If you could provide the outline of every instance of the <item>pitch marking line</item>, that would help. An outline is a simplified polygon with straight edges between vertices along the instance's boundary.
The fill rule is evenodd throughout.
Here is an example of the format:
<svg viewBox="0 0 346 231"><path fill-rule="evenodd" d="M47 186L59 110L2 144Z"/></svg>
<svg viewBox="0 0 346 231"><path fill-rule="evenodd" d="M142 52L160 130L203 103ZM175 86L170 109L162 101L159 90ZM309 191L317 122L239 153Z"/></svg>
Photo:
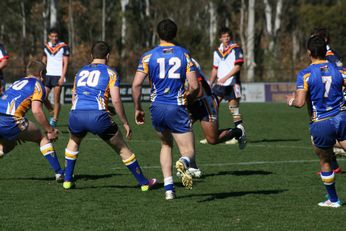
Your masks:
<svg viewBox="0 0 346 231"><path fill-rule="evenodd" d="M226 163L215 163L199 164L197 165L204 167L217 167L228 166L245 165L243 166L252 165L257 165L276 164L287 164L306 163L310 163L319 162L319 160L288 160L284 161L258 161L246 162L230 163L232 162ZM162 167L158 166L141 166L142 169L159 169ZM117 167L115 168L111 168L115 170L121 170L125 168L123 167ZM338 161L345 161L346 159L338 159Z"/></svg>

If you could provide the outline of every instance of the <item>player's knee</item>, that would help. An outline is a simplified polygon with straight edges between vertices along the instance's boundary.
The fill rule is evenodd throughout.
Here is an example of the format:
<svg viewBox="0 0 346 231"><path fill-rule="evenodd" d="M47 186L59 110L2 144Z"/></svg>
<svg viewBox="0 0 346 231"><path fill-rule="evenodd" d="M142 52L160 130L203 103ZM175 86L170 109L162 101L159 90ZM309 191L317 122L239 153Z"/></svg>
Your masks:
<svg viewBox="0 0 346 231"><path fill-rule="evenodd" d="M215 137L210 136L206 136L206 141L207 139L208 144L214 145L217 144L217 138Z"/></svg>

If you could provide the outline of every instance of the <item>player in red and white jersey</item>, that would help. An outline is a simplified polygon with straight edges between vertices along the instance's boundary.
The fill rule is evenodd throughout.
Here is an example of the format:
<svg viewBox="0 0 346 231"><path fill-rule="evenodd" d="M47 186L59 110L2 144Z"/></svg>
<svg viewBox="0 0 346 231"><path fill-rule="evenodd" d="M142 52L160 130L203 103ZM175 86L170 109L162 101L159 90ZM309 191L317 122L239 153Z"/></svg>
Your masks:
<svg viewBox="0 0 346 231"><path fill-rule="evenodd" d="M57 123L59 115L60 109L60 95L62 86L66 80L66 75L67 71L70 52L67 44L63 42L59 41L59 34L57 30L51 29L48 36L49 42L45 44L44 51L44 55L42 61L47 64L47 71L44 84L47 94L47 99L45 103L46 106L52 115L52 116L49 122L51 126L55 127ZM51 105L48 99L49 94L51 90L53 90L54 98L54 106Z"/></svg>
<svg viewBox="0 0 346 231"><path fill-rule="evenodd" d="M228 101L228 106L231 113L233 117L233 121L236 127L243 131L242 137L246 140L244 125L243 127L242 118L240 113L239 106L241 95L240 70L242 65L244 61L243 56L243 52L240 46L233 41L232 42L231 30L225 27L220 30L219 34L219 38L221 42L220 46L214 53L213 63L213 67L211 72L210 83L213 87L212 89L214 94L217 96L220 102L224 99Z"/></svg>
<svg viewBox="0 0 346 231"><path fill-rule="evenodd" d="M5 89L5 83L3 73L3 69L7 66L8 62L8 58L9 58L8 54L3 44L0 43L0 94L1 96Z"/></svg>

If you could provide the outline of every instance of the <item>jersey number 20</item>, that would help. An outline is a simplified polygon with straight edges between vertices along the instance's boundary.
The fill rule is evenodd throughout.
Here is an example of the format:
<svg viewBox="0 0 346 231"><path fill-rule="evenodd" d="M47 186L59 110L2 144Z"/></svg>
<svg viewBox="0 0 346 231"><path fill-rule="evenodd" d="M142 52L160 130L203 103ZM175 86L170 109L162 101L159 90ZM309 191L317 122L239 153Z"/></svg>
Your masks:
<svg viewBox="0 0 346 231"><path fill-rule="evenodd" d="M97 86L100 76L100 71L96 70L90 72L86 70L80 72L79 77L82 77L78 80L77 85L78 86L86 86L93 87Z"/></svg>

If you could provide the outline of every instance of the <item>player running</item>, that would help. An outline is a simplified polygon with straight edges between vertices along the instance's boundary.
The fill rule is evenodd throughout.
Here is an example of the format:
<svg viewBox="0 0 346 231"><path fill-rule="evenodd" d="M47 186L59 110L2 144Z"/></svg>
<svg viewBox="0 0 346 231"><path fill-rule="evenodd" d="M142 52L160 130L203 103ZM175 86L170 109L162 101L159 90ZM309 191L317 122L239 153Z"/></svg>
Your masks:
<svg viewBox="0 0 346 231"><path fill-rule="evenodd" d="M217 98L213 95L212 91L198 62L194 58L192 60L196 67L197 71L196 70L199 85L200 89L196 101L188 103L188 108L190 112L193 123L199 120L204 136L206 137L205 142L213 145L225 142L234 138L238 139L239 148L244 149L247 143L246 138L243 134L246 134L239 128L235 128L219 129L218 118L218 102ZM201 177L202 174L195 161L195 159L193 159L190 166L189 171L192 176L197 178ZM204 143L204 140L200 141Z"/></svg>
<svg viewBox="0 0 346 231"><path fill-rule="evenodd" d="M106 42L98 41L92 47L91 53L93 59L91 64L85 66L79 70L75 78L73 93L73 103L70 114L69 121L70 138L65 151L65 158L66 162L64 188L69 190L75 186L73 179L73 173L75 165L79 152L80 145L83 139L88 132L98 135L102 139L119 154L123 162L135 177L142 191L147 191L156 184L156 179L152 179L148 180L143 174L135 155L126 144L118 127L111 117L107 109L108 102L110 95L116 112L123 125L126 132L126 137L130 140L132 133L120 97L120 87L119 89L120 80L116 71L107 66L108 59L110 52L110 48Z"/></svg>
<svg viewBox="0 0 346 231"><path fill-rule="evenodd" d="M308 41L307 47L312 64L300 72L297 77L297 89L294 95L287 96L287 104L299 108L304 107L305 101L308 105L309 113L311 120L309 127L313 142L313 146L315 153L319 156L321 168L320 176L326 188L329 199L318 204L320 206L337 208L341 206L341 202L337 195L335 187L335 175L331 165L333 158L333 147L337 139L344 149L346 146L346 122L345 101L343 97L342 87L346 85L346 80L336 66L326 60L326 43L320 36L312 36Z"/></svg>
<svg viewBox="0 0 346 231"><path fill-rule="evenodd" d="M182 157L176 163L176 169L182 176L182 182L185 187L192 188L192 177L188 171L190 160L194 158L195 151L194 142L194 137L191 126L191 122L188 111L186 107L188 97L192 99L197 95L199 88L195 71L195 67L190 58L188 51L182 47L174 44L173 40L176 36L177 30L177 26L171 19L163 19L157 26L157 32L160 39L160 45L146 53L140 59L139 64L132 86L132 91L135 109L135 120L138 125L144 124L144 112L141 106L140 98L142 85L148 75L152 86L151 93L151 99L152 103L150 108L153 128L154 127L161 141L160 162L164 179L165 197L168 200L175 198L175 192L172 174L172 156L173 138L177 144ZM189 84L189 94L187 97L184 86L186 78Z"/></svg>
<svg viewBox="0 0 346 231"><path fill-rule="evenodd" d="M12 84L10 88L4 92L0 99L0 158L15 148L17 141L27 141L37 143L40 147L40 151L50 164L55 173L56 180L59 182L63 182L63 171L61 168L53 146L51 142L58 138L58 130L50 126L42 108L42 103L45 98L45 90L41 81L46 67L42 62L36 61L31 61L27 67L27 77L22 78ZM33 115L45 131L44 136L38 127L32 122L25 118L25 114L31 107Z"/></svg>

